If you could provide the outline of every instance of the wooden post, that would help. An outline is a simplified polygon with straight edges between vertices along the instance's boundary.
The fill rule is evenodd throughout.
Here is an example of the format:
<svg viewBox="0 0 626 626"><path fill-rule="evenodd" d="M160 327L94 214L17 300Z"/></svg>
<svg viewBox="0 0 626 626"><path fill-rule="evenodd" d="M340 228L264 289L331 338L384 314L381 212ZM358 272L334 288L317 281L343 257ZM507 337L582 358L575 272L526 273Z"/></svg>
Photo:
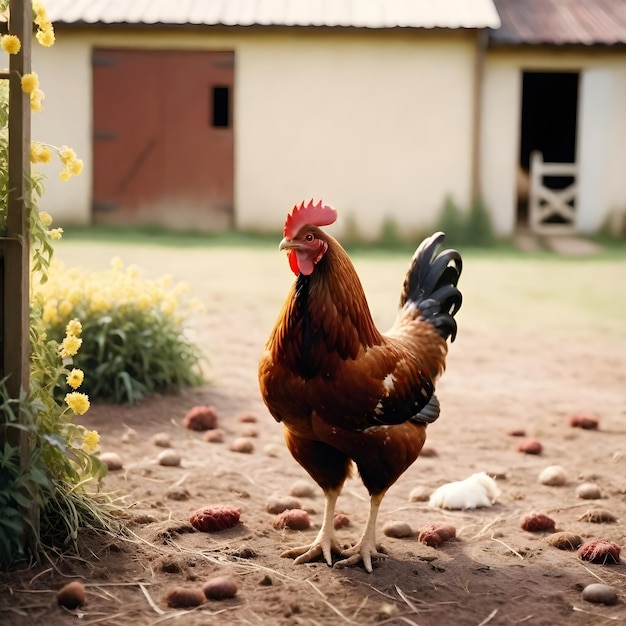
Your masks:
<svg viewBox="0 0 626 626"><path fill-rule="evenodd" d="M26 178L30 172L30 96L21 90L21 77L31 71L32 9L31 0L9 0L9 34L15 35L21 40L21 48L18 54L10 55L9 98L8 197L7 231L4 245L3 278L2 327L2 374L9 377L6 384L10 398L19 398L21 394L29 391L29 359L30 355L29 338L29 241L28 214L25 202L30 189ZM30 453L27 433L9 428L6 435L11 444L19 447L22 467L27 469ZM26 540L33 549L38 539L38 527L39 513L36 509L24 512L28 519Z"/></svg>

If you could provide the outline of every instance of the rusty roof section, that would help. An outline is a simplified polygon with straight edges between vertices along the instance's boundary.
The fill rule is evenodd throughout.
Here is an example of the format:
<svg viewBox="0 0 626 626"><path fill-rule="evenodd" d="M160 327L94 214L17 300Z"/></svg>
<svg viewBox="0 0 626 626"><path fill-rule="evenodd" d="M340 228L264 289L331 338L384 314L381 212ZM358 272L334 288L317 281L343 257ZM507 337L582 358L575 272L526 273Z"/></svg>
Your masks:
<svg viewBox="0 0 626 626"><path fill-rule="evenodd" d="M626 44L626 0L494 0L503 25L489 35L492 43L510 45L528 44L567 45L613 45Z"/></svg>
<svg viewBox="0 0 626 626"><path fill-rule="evenodd" d="M394 28L496 28L501 24L492 0L173 0L46 0L45 5L52 22L78 25L93 24L146 25L176 25L306 27L343 27L381 29Z"/></svg>

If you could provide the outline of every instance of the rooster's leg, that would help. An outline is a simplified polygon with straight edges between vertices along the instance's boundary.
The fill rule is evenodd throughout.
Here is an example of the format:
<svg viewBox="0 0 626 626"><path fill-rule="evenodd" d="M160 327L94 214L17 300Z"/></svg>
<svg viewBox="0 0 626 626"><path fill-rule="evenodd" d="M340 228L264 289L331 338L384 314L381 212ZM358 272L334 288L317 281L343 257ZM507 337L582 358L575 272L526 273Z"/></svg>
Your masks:
<svg viewBox="0 0 626 626"><path fill-rule="evenodd" d="M385 554L378 552L376 544L375 536L377 516L385 492L378 494L372 494L370 502L370 509L367 522L363 533L356 545L348 549L341 552L341 556L346 558L336 563L335 567L341 568L356 565L362 562L366 570L370 573L373 571L372 564L372 558L386 558Z"/></svg>
<svg viewBox="0 0 626 626"><path fill-rule="evenodd" d="M335 490L331 489L325 492L326 499L324 516L322 525L316 539L309 545L293 548L281 554L282 557L292 558L297 557L293 563L297 564L313 561L322 555L327 563L332 566L332 552L341 553L341 548L335 536L334 525L334 515L335 505L341 489L341 488Z"/></svg>

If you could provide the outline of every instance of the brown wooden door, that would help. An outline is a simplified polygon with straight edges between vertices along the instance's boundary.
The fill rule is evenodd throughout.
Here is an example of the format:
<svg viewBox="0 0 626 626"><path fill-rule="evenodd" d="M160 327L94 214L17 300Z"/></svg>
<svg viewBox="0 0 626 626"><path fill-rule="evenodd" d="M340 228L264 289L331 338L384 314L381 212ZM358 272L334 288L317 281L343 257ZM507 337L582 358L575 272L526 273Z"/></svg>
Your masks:
<svg viewBox="0 0 626 626"><path fill-rule="evenodd" d="M233 134L232 103L234 56L233 52L96 49L93 55L94 133L93 221L120 224L157 224L178 229L224 230L233 223Z"/></svg>

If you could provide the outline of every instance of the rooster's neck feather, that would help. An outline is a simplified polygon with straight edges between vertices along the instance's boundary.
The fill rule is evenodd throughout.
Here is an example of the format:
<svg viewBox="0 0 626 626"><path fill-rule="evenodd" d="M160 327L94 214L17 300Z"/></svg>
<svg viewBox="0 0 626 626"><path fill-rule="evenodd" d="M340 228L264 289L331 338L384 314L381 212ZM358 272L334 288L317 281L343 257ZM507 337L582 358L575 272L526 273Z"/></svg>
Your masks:
<svg viewBox="0 0 626 626"><path fill-rule="evenodd" d="M296 361L295 365L304 378L310 378L320 373L323 364L328 364L333 357L342 359L355 358L361 350L381 343L381 336L374 324L360 280L347 254L335 240L329 238L329 248L310 276L299 275L292 290L290 300L284 310L282 344L278 351L283 353L289 347L296 350L287 350Z"/></svg>

